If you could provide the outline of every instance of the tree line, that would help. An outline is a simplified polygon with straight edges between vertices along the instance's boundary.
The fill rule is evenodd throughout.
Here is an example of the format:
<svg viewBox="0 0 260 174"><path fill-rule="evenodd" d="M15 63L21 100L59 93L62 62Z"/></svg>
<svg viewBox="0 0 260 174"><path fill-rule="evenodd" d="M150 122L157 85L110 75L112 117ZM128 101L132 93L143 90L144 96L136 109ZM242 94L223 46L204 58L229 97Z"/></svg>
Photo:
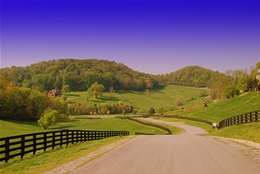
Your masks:
<svg viewBox="0 0 260 174"><path fill-rule="evenodd" d="M26 87L37 90L42 92L51 90L55 88L61 90L63 86L68 85L71 91L85 91L95 82L102 84L107 91L112 87L116 90L141 90L149 88L157 87L158 84L154 76L150 74L147 74L132 70L123 64L112 61L92 59L81 60L71 59L61 59L57 60L53 60L40 62L29 66L23 67L17 67L13 66L9 68L0 68L0 74L4 76L8 81L13 82L16 86L21 87Z"/></svg>
<svg viewBox="0 0 260 174"><path fill-rule="evenodd" d="M23 87L18 87L14 84L6 79L0 74L0 119L12 119L35 120L39 120L43 115L47 113L51 110L55 110L58 114L57 115L57 119L65 119L68 115L68 107L67 102L60 98L56 98L48 96L40 91L29 88Z"/></svg>
<svg viewBox="0 0 260 174"><path fill-rule="evenodd" d="M46 95L46 93L33 89L25 87L18 87L13 83L8 81L4 76L0 75L0 119L8 119L29 120L33 120L38 121L39 125L46 129L51 125L61 121L67 120L68 115L83 114L91 115L102 114L115 114L122 113L120 114L132 113L135 109L131 106L125 105L121 102L115 104L83 105L79 103L73 104L68 105L67 98L62 97L50 96ZM102 95L103 90L98 87L104 85L98 84L97 82L92 84L88 91L91 91L93 96L96 97ZM65 97L67 92L64 92ZM97 87L97 89L94 88Z"/></svg>
<svg viewBox="0 0 260 174"><path fill-rule="evenodd" d="M109 91L111 94L117 90L142 90L149 94L149 90L160 86L173 85L177 85L195 87L206 87L210 89L209 97L206 98L207 102L215 99L226 98L231 98L238 95L242 92L252 91L258 87L259 83L255 77L260 67L260 62L257 63L255 67L250 69L250 71L242 70L228 70L223 73L218 72L196 66L187 66L180 70L167 74L155 75L138 72L131 69L121 63L117 63L113 61L92 59L81 60L71 59L61 59L41 62L24 67L0 68L1 82L1 97L0 112L6 115L11 115L14 117L22 117L22 115L28 115L28 118L34 119L38 119L45 109L56 105L51 103L57 99L50 102L47 96L47 91L55 88L63 91L64 96L63 99L66 100L66 93L69 91L87 91L88 97L102 97L102 90ZM88 113L102 113L99 109L92 106L95 109L81 112ZM12 98L13 94L17 101ZM122 110L128 110L126 107ZM84 107L74 106L79 108ZM112 106L105 106L109 108Z"/></svg>

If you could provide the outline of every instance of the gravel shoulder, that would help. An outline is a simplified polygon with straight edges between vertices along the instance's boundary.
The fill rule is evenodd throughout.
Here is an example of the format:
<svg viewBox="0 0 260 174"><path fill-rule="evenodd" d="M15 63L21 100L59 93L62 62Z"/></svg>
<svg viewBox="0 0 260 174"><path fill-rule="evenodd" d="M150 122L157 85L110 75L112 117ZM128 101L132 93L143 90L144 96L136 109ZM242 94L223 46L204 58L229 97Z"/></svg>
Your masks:
<svg viewBox="0 0 260 174"><path fill-rule="evenodd" d="M260 143L257 143L250 141L238 139L227 138L221 137L211 136L207 136L210 137L211 137L226 144L239 151L245 155L249 157L255 161L260 164Z"/></svg>

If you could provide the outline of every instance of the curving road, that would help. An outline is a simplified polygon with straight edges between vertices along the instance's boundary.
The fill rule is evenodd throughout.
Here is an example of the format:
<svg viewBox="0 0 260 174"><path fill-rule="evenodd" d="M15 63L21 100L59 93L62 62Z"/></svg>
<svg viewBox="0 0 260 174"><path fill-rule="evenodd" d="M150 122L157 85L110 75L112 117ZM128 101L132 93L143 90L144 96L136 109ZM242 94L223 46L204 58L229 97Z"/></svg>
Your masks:
<svg viewBox="0 0 260 174"><path fill-rule="evenodd" d="M138 136L127 143L117 148L72 172L74 174L234 174L260 174L260 165L246 156L225 144L205 136L199 136L206 133L203 129L183 124L163 121L152 119L145 119L154 122L158 122L182 128L186 131L180 135L144 135Z"/></svg>

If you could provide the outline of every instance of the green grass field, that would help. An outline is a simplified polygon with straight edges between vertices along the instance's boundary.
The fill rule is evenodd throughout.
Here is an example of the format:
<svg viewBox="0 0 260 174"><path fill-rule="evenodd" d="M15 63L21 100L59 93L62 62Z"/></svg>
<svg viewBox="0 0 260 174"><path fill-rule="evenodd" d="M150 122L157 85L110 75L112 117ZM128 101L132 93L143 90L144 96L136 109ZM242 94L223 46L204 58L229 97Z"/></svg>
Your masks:
<svg viewBox="0 0 260 174"><path fill-rule="evenodd" d="M198 118L202 118L213 122L217 122L217 123L224 119L234 116L242 114L248 112L258 110L260 110L260 92L249 92L251 93L246 93L234 98L226 100L219 101L215 103L211 104L207 107L196 110L193 110L185 113L179 114L182 115L189 116Z"/></svg>
<svg viewBox="0 0 260 174"><path fill-rule="evenodd" d="M71 119L73 120L66 122L58 123L55 125L48 128L50 129L45 130L41 127L39 126L37 122L19 121L14 121L0 120L1 129L0 136L0 137L4 137L23 134L40 132L47 131L57 130L67 128L67 129L80 130L93 130L116 131L129 131L131 135L134 135L136 131L137 132L141 132L153 134L165 134L166 132L160 129L142 125L132 121L125 119L111 118L108 118L104 119ZM71 116L71 118L76 117L78 116Z"/></svg>
<svg viewBox="0 0 260 174"><path fill-rule="evenodd" d="M121 101L125 104L137 106L139 110L147 111L152 107L156 108L160 106L170 106L176 109L173 113L185 116L201 118L214 122L218 122L226 118L248 112L260 109L260 92L246 93L232 99L219 101L211 104L207 107L202 107L203 103L202 98L198 97L202 89L176 86L169 86L162 89L155 90L151 90L148 96L145 92L127 91L119 91L113 94L112 99L109 93L104 93L104 97L101 99L86 101L86 92L69 92L69 102L74 103L78 102L83 104L114 103ZM141 132L155 134L166 134L162 130L146 126L127 120L114 118L114 115L99 116L103 119L84 119L88 116L75 116L69 116L71 121L59 123L45 130L35 122L25 121L14 121L0 120L0 137L47 131L58 130L63 128L83 130L122 130L130 131L131 136L136 132ZM0 164L0 173L37 173L46 171L62 164L66 162L74 160L105 145L106 145L125 137L114 137L106 139L83 143L67 147L33 156L25 156L24 160L16 159L12 160L6 164ZM183 122L187 124L200 127L208 131L209 135L242 139L260 143L260 123L255 123L229 127L217 130L212 129L211 125L193 121L161 117L164 121ZM181 98L183 105L177 107L175 100ZM181 129L171 128L174 133L180 133ZM196 109L184 112L188 108ZM190 101L189 99L191 96L196 99Z"/></svg>
<svg viewBox="0 0 260 174"><path fill-rule="evenodd" d="M91 99L87 102L87 92L70 92L68 96L69 96L69 102L72 103L92 104L107 103L116 103L120 101L127 105L131 105L145 112L146 112L152 107L156 109L160 106L168 106L176 109L194 107L201 107L203 104L202 98L198 96L201 91L208 91L207 89L176 86L168 86L161 89L156 89L150 90L150 95L142 91L134 91L130 90L124 91L117 91L113 94L111 98L110 93L105 92L102 99ZM177 106L176 99L181 99L183 106ZM192 96L194 100L189 101Z"/></svg>

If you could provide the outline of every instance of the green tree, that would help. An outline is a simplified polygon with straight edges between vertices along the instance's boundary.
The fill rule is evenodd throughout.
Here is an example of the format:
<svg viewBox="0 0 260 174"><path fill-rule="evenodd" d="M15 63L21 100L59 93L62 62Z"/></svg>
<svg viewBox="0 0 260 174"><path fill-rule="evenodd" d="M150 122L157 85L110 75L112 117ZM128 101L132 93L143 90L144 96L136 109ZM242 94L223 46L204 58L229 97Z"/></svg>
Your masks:
<svg viewBox="0 0 260 174"><path fill-rule="evenodd" d="M102 97L103 95L104 86L103 85L98 83L99 82L96 82L92 84L88 89L88 94L89 94L96 99L99 97Z"/></svg>
<svg viewBox="0 0 260 174"><path fill-rule="evenodd" d="M253 77L249 78L247 83L248 85L248 89L252 91L256 88L258 84L258 80L256 79L254 78L256 77Z"/></svg>
<svg viewBox="0 0 260 174"><path fill-rule="evenodd" d="M156 109L157 113L160 113L162 116L165 112L169 111L169 108L165 106L161 106Z"/></svg>
<svg viewBox="0 0 260 174"><path fill-rule="evenodd" d="M151 107L148 112L149 115L153 115L155 113L155 109L152 107Z"/></svg>
<svg viewBox="0 0 260 174"><path fill-rule="evenodd" d="M49 108L47 108L44 112L44 113L38 121L38 124L44 128L45 129L46 129L50 126L55 124L58 120L59 116L59 112L56 110L52 110Z"/></svg>
<svg viewBox="0 0 260 174"><path fill-rule="evenodd" d="M47 90L47 91L51 89L52 88L53 88L52 78L53 77L48 74L36 74L38 75L34 75L33 78L33 82L34 86L38 88L41 91Z"/></svg>
<svg viewBox="0 0 260 174"><path fill-rule="evenodd" d="M230 85L226 87L224 91L225 96L228 98L233 98L234 96L239 94L239 91L236 87L236 85Z"/></svg>
<svg viewBox="0 0 260 174"><path fill-rule="evenodd" d="M48 106L48 104L50 104L48 96L38 91L34 90L32 90L31 94L28 96L31 107L32 105L34 119L38 119L40 116Z"/></svg>
<svg viewBox="0 0 260 174"><path fill-rule="evenodd" d="M56 89L61 90L62 88L62 80L58 74L56 77L56 79L54 83L55 90Z"/></svg>
<svg viewBox="0 0 260 174"><path fill-rule="evenodd" d="M226 86L223 82L215 82L215 83L211 85L210 90L210 96L214 99L218 99L222 98L225 90Z"/></svg>

